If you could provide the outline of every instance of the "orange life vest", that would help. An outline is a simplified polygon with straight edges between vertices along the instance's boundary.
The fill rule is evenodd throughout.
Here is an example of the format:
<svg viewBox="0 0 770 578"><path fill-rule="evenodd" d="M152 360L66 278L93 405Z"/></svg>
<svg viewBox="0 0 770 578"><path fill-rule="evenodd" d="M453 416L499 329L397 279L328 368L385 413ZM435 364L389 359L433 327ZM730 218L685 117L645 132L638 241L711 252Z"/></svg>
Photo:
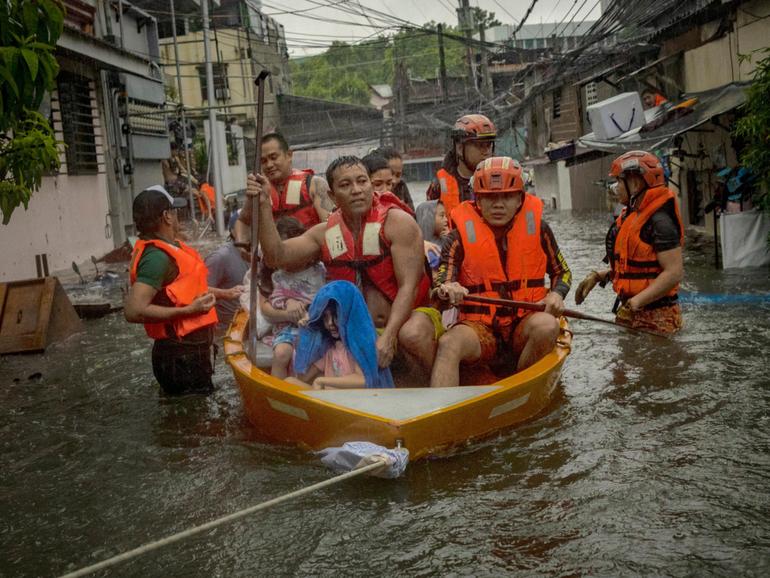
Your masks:
<svg viewBox="0 0 770 578"><path fill-rule="evenodd" d="M649 188L645 193L640 205L637 209L629 212L626 207L616 221L618 231L614 242L612 280L613 288L620 298L624 301L636 295L649 286L662 271L653 246L642 241L641 236L642 228L652 215L669 201L673 200L680 233L680 245L684 243L683 226L675 194L664 186ZM676 295L679 287L678 283L663 297L672 297Z"/></svg>
<svg viewBox="0 0 770 578"><path fill-rule="evenodd" d="M208 216L215 210L216 196L215 189L209 183L203 183L200 187L200 192L206 195L209 201L209 207L203 198L199 196L198 201L199 207L202 215Z"/></svg>
<svg viewBox="0 0 770 578"><path fill-rule="evenodd" d="M458 282L472 294L531 302L537 302L546 296L545 276L547 271L547 257L541 245L541 221L543 204L540 198L524 193L523 205L514 217L506 236L507 250L506 262L503 266L494 233L471 200L461 203L453 212L452 216L462 241L464 257L460 268ZM506 326L512 323L514 313L508 309L500 309L495 306L466 304L460 307L460 320L480 321L491 326ZM523 317L528 311L519 310L514 314Z"/></svg>
<svg viewBox="0 0 770 578"><path fill-rule="evenodd" d="M138 240L133 252L130 274L130 281L132 285L136 280L138 264L145 249L149 244L166 252L178 267L179 273L173 281L162 289L172 304L176 307L183 307L193 302L195 298L207 292L208 288L207 277L207 269L202 259L196 250L179 241L179 247L158 239ZM147 335L153 339L162 339L174 337L180 338L206 326L216 324L218 320L215 308L211 308L208 312L192 316L180 318L165 322L149 322L144 324Z"/></svg>
<svg viewBox="0 0 770 578"><path fill-rule="evenodd" d="M276 219L284 216L295 217L306 229L321 222L313 203L309 188L309 184L314 173L311 169L299 170L294 169L288 179L282 184L280 195L274 186L271 186L271 196L273 212Z"/></svg>
<svg viewBox="0 0 770 578"><path fill-rule="evenodd" d="M390 209L400 209L412 214L407 205L390 192L373 193L372 207L362 221L357 241L345 222L339 209L332 212L326 224L325 241L322 250L322 259L327 269L327 280L347 280L361 287L363 275L392 302L395 298L398 291L398 284L395 276L390 248L391 242L385 235L385 222ZM430 286L430 280L424 272L419 284L415 301L416 306L425 304Z"/></svg>
<svg viewBox="0 0 770 578"><path fill-rule="evenodd" d="M448 219L449 224L453 229L453 224L450 216L452 212L462 201L460 187L456 178L442 167L436 174L440 187L440 195L439 199L444 206Z"/></svg>

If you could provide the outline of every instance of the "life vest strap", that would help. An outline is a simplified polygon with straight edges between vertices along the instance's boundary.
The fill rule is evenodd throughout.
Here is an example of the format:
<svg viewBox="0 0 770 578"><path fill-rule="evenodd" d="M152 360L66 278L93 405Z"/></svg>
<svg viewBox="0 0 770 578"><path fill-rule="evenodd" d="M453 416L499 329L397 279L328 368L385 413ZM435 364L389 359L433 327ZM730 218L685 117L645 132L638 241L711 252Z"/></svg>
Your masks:
<svg viewBox="0 0 770 578"><path fill-rule="evenodd" d="M630 279L634 280L645 279L653 279L657 278L660 273L660 269L656 271L627 272L622 272L618 274L617 279Z"/></svg>
<svg viewBox="0 0 770 578"><path fill-rule="evenodd" d="M490 313L491 309L489 305L480 305L460 304L459 307L464 313L484 315ZM516 314L513 309L506 307L498 307L495 314L496 317L512 317Z"/></svg>
<svg viewBox="0 0 770 578"><path fill-rule="evenodd" d="M362 271L380 263L390 256L389 251L388 254L381 254L373 259L365 260L361 259L357 260L346 260L332 259L327 265L327 267L337 267L348 268L360 271Z"/></svg>
<svg viewBox="0 0 770 578"><path fill-rule="evenodd" d="M519 290L523 281L519 280L510 280L512 281L498 282L493 282L491 285L491 289L503 295L507 293ZM545 278L539 278L537 279L526 279L525 287L530 288L545 287ZM465 286L470 293L477 293L487 291L486 286L482 284Z"/></svg>

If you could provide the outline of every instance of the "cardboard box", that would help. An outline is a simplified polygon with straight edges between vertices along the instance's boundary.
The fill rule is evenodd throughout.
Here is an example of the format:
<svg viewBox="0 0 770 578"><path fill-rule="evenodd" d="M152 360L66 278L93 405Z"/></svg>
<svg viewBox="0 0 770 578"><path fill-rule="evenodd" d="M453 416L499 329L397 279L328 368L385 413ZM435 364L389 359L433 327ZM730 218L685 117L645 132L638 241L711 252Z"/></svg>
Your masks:
<svg viewBox="0 0 770 578"><path fill-rule="evenodd" d="M587 107L588 116L595 136L598 140L609 140L617 137L626 132L643 126L645 122L645 116L640 96L637 92L626 92Z"/></svg>

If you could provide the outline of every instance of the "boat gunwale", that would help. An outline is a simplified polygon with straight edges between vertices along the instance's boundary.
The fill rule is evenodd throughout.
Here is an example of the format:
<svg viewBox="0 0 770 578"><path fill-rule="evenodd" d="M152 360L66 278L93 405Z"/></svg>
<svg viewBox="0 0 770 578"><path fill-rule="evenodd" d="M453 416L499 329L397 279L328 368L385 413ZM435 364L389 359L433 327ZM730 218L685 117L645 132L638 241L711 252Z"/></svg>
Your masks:
<svg viewBox="0 0 770 578"><path fill-rule="evenodd" d="M560 368L571 350L572 333L569 329L565 319L561 317L561 331L555 347L545 356L524 371L516 372L488 385L499 386L498 388L404 420L388 418L368 413L329 401L305 395L307 388L289 383L274 377L251 362L243 346L243 336L248 318L244 310L240 310L236 314L224 338L225 359L232 369L264 390L269 389L314 405L353 416L379 422L389 427L402 428L439 414L458 411L467 406L509 393L516 388L525 386ZM417 388L398 388L406 390L429 390L428 386ZM249 370L239 367L242 356ZM236 331L240 339L232 337ZM229 351L229 346L238 350ZM272 381L280 382L273 385Z"/></svg>

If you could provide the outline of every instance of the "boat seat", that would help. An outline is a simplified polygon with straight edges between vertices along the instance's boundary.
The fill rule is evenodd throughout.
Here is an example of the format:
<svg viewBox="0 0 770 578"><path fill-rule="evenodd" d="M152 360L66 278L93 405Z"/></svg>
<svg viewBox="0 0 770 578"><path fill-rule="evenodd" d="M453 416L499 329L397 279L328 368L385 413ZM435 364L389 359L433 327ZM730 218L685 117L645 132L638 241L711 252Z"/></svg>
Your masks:
<svg viewBox="0 0 770 578"><path fill-rule="evenodd" d="M437 388L361 389L337 390L309 390L301 392L309 397L386 419L395 420L407 420L448 407L467 400L484 395L501 387L496 385L485 385L481 386L468 386Z"/></svg>

